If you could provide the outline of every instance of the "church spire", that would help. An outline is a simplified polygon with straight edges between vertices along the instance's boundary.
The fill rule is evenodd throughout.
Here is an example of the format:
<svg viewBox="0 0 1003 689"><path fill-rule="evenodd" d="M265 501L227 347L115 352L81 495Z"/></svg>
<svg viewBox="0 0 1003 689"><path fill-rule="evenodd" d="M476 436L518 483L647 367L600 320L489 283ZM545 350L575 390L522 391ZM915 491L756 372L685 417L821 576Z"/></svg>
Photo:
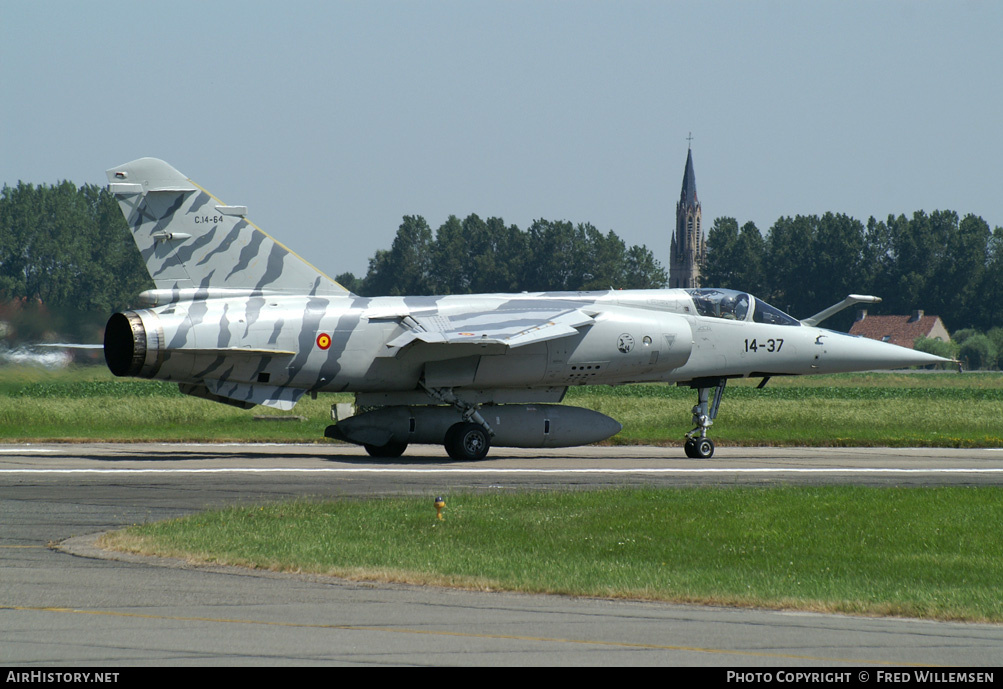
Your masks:
<svg viewBox="0 0 1003 689"><path fill-rule="evenodd" d="M691 144L688 147L686 163L680 196L677 206L676 229L671 242L671 250L669 286L673 288L693 288L699 286L699 271L705 257L705 240L702 228L702 212L697 194ZM690 135L688 142L693 141Z"/></svg>
<svg viewBox="0 0 1003 689"><path fill-rule="evenodd" d="M697 196L695 175L691 148L688 151L680 199L680 203L687 206L698 206L699 204Z"/></svg>

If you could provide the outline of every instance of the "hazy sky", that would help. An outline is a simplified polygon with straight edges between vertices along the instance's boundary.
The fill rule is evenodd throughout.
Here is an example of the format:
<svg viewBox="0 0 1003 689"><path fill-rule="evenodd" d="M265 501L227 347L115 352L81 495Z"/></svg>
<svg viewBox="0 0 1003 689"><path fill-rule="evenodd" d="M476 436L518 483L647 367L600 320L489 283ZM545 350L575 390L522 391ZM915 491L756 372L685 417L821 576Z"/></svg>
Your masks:
<svg viewBox="0 0 1003 689"><path fill-rule="evenodd" d="M536 218L590 223L650 248L666 268L690 131L705 226L721 215L754 222L764 232L782 215L843 212L860 219L944 208L981 215L991 226L1003 225L1003 2L295 2L72 2L0 0L0 183L105 183L104 169L143 156L161 157L229 204L249 206L249 219L332 275L348 270L362 276L374 251L389 246L403 215L423 215L434 230L450 215L500 216L524 229Z"/></svg>

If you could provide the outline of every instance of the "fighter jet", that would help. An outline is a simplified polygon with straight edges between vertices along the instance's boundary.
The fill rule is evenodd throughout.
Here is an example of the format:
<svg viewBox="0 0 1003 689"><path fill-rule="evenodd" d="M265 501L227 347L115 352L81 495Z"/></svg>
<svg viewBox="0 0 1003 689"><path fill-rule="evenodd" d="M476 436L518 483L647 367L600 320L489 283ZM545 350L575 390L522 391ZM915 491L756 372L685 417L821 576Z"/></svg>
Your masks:
<svg viewBox="0 0 1003 689"><path fill-rule="evenodd" d="M618 421L594 411L560 404L569 386L667 382L697 390L692 430L685 434L685 453L692 458L710 458L716 449L709 435L728 379L828 373L904 367L944 362L940 357L816 327L840 308L877 298L855 295L809 319L797 320L750 294L730 289L671 289L367 298L355 295L251 223L245 206L227 205L162 160L143 158L108 170L109 190L115 195L156 287L138 295L145 307L113 314L106 327L103 352L113 374L176 381L185 394L247 408L260 404L288 411L305 393L353 392L359 413L343 413L324 435L364 446L371 456L396 458L412 443L443 444L450 458L479 461L493 446L538 448L575 446L603 440L622 430Z"/></svg>

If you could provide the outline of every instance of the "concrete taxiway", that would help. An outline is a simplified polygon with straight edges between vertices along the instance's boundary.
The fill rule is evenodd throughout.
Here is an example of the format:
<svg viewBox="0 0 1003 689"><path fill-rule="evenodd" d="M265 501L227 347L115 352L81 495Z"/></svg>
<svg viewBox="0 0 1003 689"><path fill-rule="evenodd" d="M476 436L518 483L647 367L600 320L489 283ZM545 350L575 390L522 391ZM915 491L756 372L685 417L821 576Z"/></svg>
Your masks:
<svg viewBox="0 0 1003 689"><path fill-rule="evenodd" d="M248 572L235 568L207 568L140 558L111 559L92 548L92 535L133 523L171 517L214 506L299 496L348 497L399 493L432 494L460 489L510 490L631 485L822 483L846 482L879 485L999 485L1003 480L1003 453L997 450L721 448L711 461L687 460L678 448L595 447L566 450L494 450L487 461L467 464L448 461L440 448L417 448L396 461L372 460L359 449L327 445L42 445L0 446L0 559L0 662L22 666L72 664L134 665L167 664L705 665L732 666L917 664L996 665L1003 650L1003 626L960 624L478 592L348 582L323 578Z"/></svg>

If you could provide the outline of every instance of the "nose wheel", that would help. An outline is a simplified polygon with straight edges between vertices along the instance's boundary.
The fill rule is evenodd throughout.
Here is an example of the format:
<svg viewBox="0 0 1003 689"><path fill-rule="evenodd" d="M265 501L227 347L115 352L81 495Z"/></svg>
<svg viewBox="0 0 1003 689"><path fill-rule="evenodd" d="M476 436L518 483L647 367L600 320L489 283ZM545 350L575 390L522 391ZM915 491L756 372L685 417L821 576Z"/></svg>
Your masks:
<svg viewBox="0 0 1003 689"><path fill-rule="evenodd" d="M713 456L715 448L713 441L705 437L703 438L691 438L687 439L684 445L684 451L689 458L700 459L708 459Z"/></svg>
<svg viewBox="0 0 1003 689"><path fill-rule="evenodd" d="M707 431L716 418L720 405L727 379L705 379L691 380L689 386L698 390L698 404L692 408L692 418L695 428L685 434L686 440L683 448L688 458L698 459L708 459L713 456L715 448L714 442L707 437ZM710 402L710 392L714 390L713 403Z"/></svg>

